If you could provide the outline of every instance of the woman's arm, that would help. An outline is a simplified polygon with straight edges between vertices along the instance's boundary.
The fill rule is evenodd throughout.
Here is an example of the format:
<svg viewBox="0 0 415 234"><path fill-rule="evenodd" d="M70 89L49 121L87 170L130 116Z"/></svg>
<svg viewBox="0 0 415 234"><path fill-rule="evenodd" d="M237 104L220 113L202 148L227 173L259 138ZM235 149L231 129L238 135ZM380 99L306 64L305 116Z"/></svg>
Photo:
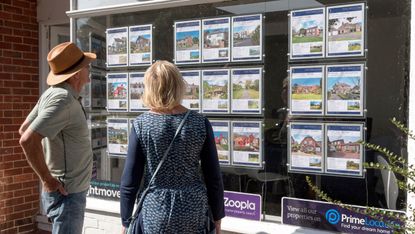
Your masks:
<svg viewBox="0 0 415 234"><path fill-rule="evenodd" d="M121 191L120 205L122 224L124 227L128 227L130 222L129 218L133 215L132 214L137 195L144 169L145 159L145 155L144 155L135 130L133 125L130 133L129 140L128 151L124 168L121 180L120 193Z"/></svg>
<svg viewBox="0 0 415 234"><path fill-rule="evenodd" d="M213 131L210 122L206 119L205 123L206 127L207 134L204 145L201 152L201 165L204 178L207 189L209 206L210 206L216 225L220 227L220 220L225 216L224 209L224 189L223 185L222 176L220 169L216 146L215 144Z"/></svg>

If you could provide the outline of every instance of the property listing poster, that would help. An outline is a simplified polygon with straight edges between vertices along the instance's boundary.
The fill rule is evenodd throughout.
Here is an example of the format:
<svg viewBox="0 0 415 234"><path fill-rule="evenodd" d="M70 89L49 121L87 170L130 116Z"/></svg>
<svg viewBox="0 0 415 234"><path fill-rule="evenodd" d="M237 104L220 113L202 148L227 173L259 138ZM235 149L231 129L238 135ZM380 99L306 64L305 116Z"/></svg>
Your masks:
<svg viewBox="0 0 415 234"><path fill-rule="evenodd" d="M192 21L187 21L175 22L175 64L183 64L200 63L201 59L201 20L194 20Z"/></svg>
<svg viewBox="0 0 415 234"><path fill-rule="evenodd" d="M148 25L130 26L129 29L129 65L131 66L146 65L150 65L152 62L152 24Z"/></svg>
<svg viewBox="0 0 415 234"><path fill-rule="evenodd" d="M110 111L128 111L128 74L126 73L110 73L108 74L107 75L107 110Z"/></svg>
<svg viewBox="0 0 415 234"><path fill-rule="evenodd" d="M128 132L129 126L128 119L126 118L108 118L107 121L107 137L108 141L107 145L108 153L112 155L125 155L127 154L128 144Z"/></svg>
<svg viewBox="0 0 415 234"><path fill-rule="evenodd" d="M262 139L261 122L245 121L236 121L232 123L232 165L249 166L262 166L262 156L261 151L262 145L261 141Z"/></svg>
<svg viewBox="0 0 415 234"><path fill-rule="evenodd" d="M220 164L229 165L230 163L230 148L229 143L230 137L230 126L229 121L225 121L211 120L210 122L212 126L214 135L214 138L217 150L219 160Z"/></svg>
<svg viewBox="0 0 415 234"><path fill-rule="evenodd" d="M229 69L221 69L219 70L204 70L202 73L202 113L229 113Z"/></svg>
<svg viewBox="0 0 415 234"><path fill-rule="evenodd" d="M290 36L290 59L318 58L324 57L325 53L325 8L317 8L313 9L292 11L290 21L291 29Z"/></svg>
<svg viewBox="0 0 415 234"><path fill-rule="evenodd" d="M90 49L89 51L96 54L96 58L95 60L91 62L91 66L101 68L105 68L105 64L106 48L105 38L98 35L94 33L90 33L89 38L90 39L89 43Z"/></svg>
<svg viewBox="0 0 415 234"><path fill-rule="evenodd" d="M332 115L363 116L363 96L364 64L356 64L354 65L348 65L326 66L327 73L326 84L326 115Z"/></svg>
<svg viewBox="0 0 415 234"><path fill-rule="evenodd" d="M359 141L363 140L363 124L336 124L326 124L326 145L327 143L326 152L326 173L334 174L353 175L362 175L363 149Z"/></svg>
<svg viewBox="0 0 415 234"><path fill-rule="evenodd" d="M232 99L232 113L238 113L257 114L261 113L262 107L262 102L261 104L262 96L262 68L250 68L248 69L234 69L231 71Z"/></svg>
<svg viewBox="0 0 415 234"><path fill-rule="evenodd" d="M230 62L230 18L226 17L222 18L206 19L202 20L202 30L203 34L202 41L203 45L202 56L202 62L206 63L225 62Z"/></svg>
<svg viewBox="0 0 415 234"><path fill-rule="evenodd" d="M315 66L311 67L290 67L290 115L323 115L323 82L324 73L323 66Z"/></svg>
<svg viewBox="0 0 415 234"><path fill-rule="evenodd" d="M323 124L301 123L295 123L291 122L289 126L289 156L290 154L289 162L289 166L291 171L302 171L319 172L323 172L324 169L323 164L324 145Z"/></svg>
<svg viewBox="0 0 415 234"><path fill-rule="evenodd" d="M254 15L240 16L232 17L232 61L258 61L262 60L262 14L258 14Z"/></svg>
<svg viewBox="0 0 415 234"><path fill-rule="evenodd" d="M200 85L201 81L200 70L190 70L186 71L182 71L181 74L183 78L186 82L187 84L184 96L182 101L182 105L189 109L194 110L200 111L201 105Z"/></svg>
<svg viewBox="0 0 415 234"><path fill-rule="evenodd" d="M365 17L365 3L360 3L356 4L337 6L327 7L327 26L328 30L327 41L327 57L359 56L363 56L365 47L364 39Z"/></svg>
<svg viewBox="0 0 415 234"><path fill-rule="evenodd" d="M106 33L107 37L107 67L119 67L128 65L128 27L123 27L121 28L113 28L107 29Z"/></svg>
<svg viewBox="0 0 415 234"><path fill-rule="evenodd" d="M129 104L129 108L131 112L136 112L148 110L148 109L144 104L142 100L144 91L144 72L134 72L129 73L129 97L130 95Z"/></svg>

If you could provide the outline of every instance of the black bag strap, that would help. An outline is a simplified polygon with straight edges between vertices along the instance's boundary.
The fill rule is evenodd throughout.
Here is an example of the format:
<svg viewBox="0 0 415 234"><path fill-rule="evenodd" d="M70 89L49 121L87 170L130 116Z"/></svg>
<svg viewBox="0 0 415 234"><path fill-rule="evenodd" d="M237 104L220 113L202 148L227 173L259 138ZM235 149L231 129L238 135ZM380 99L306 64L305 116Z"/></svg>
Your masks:
<svg viewBox="0 0 415 234"><path fill-rule="evenodd" d="M186 120L190 113L190 110L188 110L186 114L182 120L176 131L174 136L171 142L165 152L155 171L152 176L152 177L149 182L147 187L143 192L141 197L137 205L137 207L132 217L132 219L133 219L137 218L139 213L141 209L142 204L144 200L144 198L148 192L150 186L154 180L156 175L164 162L165 161L170 150L178 134L181 130Z"/></svg>

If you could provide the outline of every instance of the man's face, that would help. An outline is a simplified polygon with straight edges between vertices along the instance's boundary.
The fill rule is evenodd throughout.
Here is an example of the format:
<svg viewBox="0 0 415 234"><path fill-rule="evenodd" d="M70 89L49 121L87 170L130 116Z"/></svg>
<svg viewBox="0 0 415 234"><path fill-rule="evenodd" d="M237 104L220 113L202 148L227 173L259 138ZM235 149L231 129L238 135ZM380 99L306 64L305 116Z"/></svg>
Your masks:
<svg viewBox="0 0 415 234"><path fill-rule="evenodd" d="M89 66L84 67L79 73L79 77L80 75L79 79L80 85L81 88L85 86L84 85L90 82L89 73Z"/></svg>

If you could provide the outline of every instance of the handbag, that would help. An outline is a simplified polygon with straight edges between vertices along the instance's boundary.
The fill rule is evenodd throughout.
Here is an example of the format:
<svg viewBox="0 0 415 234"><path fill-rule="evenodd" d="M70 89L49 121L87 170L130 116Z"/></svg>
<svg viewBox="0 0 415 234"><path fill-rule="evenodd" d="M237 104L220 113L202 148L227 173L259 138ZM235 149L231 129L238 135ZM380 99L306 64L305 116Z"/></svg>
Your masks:
<svg viewBox="0 0 415 234"><path fill-rule="evenodd" d="M157 167L148 184L147 188L143 191L142 195L137 205L136 209L134 213L130 219L131 221L126 233L129 234L136 234L143 233L142 229L141 228L141 223L142 219L140 213L144 200L145 197L149 190L150 186L154 180L156 175L167 157L168 154L172 146L174 141L181 130L185 122L185 121L190 113L190 109L184 117L181 122L177 129L173 138Z"/></svg>

